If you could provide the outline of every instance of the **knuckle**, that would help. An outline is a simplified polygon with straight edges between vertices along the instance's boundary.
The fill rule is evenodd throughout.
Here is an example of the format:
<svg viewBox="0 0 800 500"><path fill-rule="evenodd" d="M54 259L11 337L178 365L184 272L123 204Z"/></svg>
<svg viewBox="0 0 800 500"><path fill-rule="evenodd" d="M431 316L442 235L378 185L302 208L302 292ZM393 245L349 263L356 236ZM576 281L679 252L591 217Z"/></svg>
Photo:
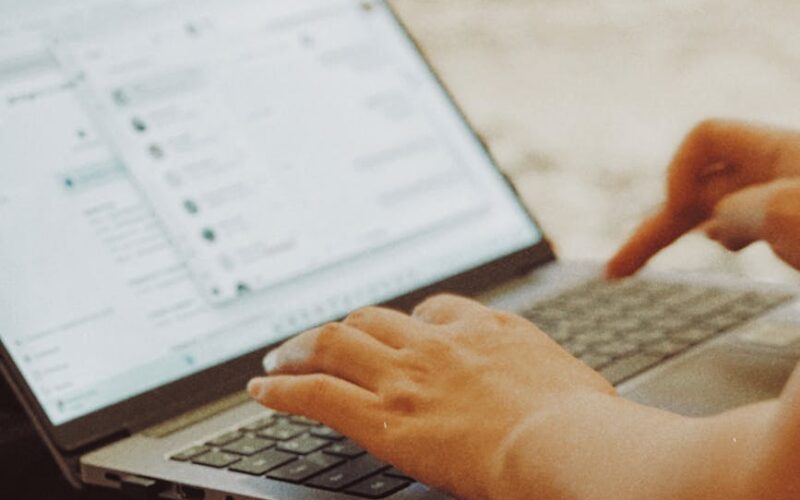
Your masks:
<svg viewBox="0 0 800 500"><path fill-rule="evenodd" d="M493 311L490 313L493 322L497 325L501 327L505 327L510 326L516 324L518 317L510 313L503 311Z"/></svg>
<svg viewBox="0 0 800 500"><path fill-rule="evenodd" d="M345 320L345 324L357 324L365 322L379 315L381 310L379 308L372 306L369 307L361 308L349 314Z"/></svg>
<svg viewBox="0 0 800 500"><path fill-rule="evenodd" d="M310 380L308 389L308 393L309 401L316 402L323 401L328 391L328 385L325 379L321 377L315 377Z"/></svg>
<svg viewBox="0 0 800 500"><path fill-rule="evenodd" d="M418 307L429 308L434 308L449 303L453 300L454 296L451 294L439 294L429 297L422 302Z"/></svg>
<svg viewBox="0 0 800 500"><path fill-rule="evenodd" d="M431 359L442 359L450 356L454 349L453 342L449 337L442 335L440 336L432 336L422 342L421 346L425 357L426 357L428 362Z"/></svg>
<svg viewBox="0 0 800 500"><path fill-rule="evenodd" d="M383 397L384 406L391 412L407 415L412 414L418 411L420 404L418 393L406 384L398 384Z"/></svg>
<svg viewBox="0 0 800 500"><path fill-rule="evenodd" d="M420 350L419 347L413 350L405 350L398 353L397 364L405 377L415 383L423 384L430 379L431 374L436 370L438 365L429 358L430 352L426 352L424 348Z"/></svg>
<svg viewBox="0 0 800 500"><path fill-rule="evenodd" d="M415 313L426 312L434 312L459 306L468 304L469 300L449 293L445 293L432 296L426 299L415 308Z"/></svg>
<svg viewBox="0 0 800 500"><path fill-rule="evenodd" d="M722 124L721 120L709 118L702 120L695 125L689 133L687 138L689 142L704 142L714 137Z"/></svg>
<svg viewBox="0 0 800 500"><path fill-rule="evenodd" d="M313 351L315 356L319 358L324 358L329 352L332 346L337 344L343 335L341 324L337 323L330 323L323 326L319 329Z"/></svg>

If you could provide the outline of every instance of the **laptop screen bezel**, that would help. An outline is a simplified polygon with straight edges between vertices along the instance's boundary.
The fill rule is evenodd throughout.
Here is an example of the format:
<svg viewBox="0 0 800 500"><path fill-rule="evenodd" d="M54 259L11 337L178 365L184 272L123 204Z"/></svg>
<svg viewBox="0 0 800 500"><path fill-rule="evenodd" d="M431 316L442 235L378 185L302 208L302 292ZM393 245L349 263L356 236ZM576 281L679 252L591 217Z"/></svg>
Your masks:
<svg viewBox="0 0 800 500"><path fill-rule="evenodd" d="M57 426L52 424L5 347L0 340L0 361L18 396L45 439L59 450L66 453L76 453L136 432L241 390L249 378L261 372L261 358L272 347L266 347L216 366ZM528 272L556 258L541 228L516 191L511 189L511 195L522 210L528 215L530 223L543 237L538 243L457 275L389 301L382 305L408 311L414 304L428 296L444 292L474 295ZM392 6L384 1L401 31L414 45L418 54L445 93L450 104L482 147L492 167L500 171L499 166L432 65L424 52Z"/></svg>

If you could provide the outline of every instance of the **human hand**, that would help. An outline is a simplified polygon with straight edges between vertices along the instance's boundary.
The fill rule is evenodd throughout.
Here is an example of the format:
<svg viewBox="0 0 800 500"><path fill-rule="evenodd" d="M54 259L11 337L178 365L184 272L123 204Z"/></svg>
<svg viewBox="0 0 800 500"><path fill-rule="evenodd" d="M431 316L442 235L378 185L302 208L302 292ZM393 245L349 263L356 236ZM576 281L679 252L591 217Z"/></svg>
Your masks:
<svg viewBox="0 0 800 500"><path fill-rule="evenodd" d="M685 140L669 167L667 201L659 212L644 223L610 262L607 267L607 275L613 279L635 274L654 255L691 230L698 228L705 229L709 236L731 249L738 250L757 240L766 239L783 259L800 269L800 209L794 210L787 203L774 201L798 196L800 184L800 133L780 130L733 122L707 121L697 126ZM786 232L793 228L793 236L787 237ZM795 218L797 225L785 225Z"/></svg>
<svg viewBox="0 0 800 500"><path fill-rule="evenodd" d="M702 225L701 229L712 239L717 241L731 251L738 251L759 240L763 240L770 244L777 255L785 261L800 270L800 178L791 178L778 180L744 189L726 197L718 204L709 220Z"/></svg>
<svg viewBox="0 0 800 500"><path fill-rule="evenodd" d="M796 478L798 417L797 390L788 391L786 401L766 403L709 419L691 419L632 403L616 396L609 382L563 350L524 318L490 310L473 301L442 295L421 304L410 317L394 311L372 308L356 312L340 324L333 324L299 335L274 351L264 361L269 376L252 380L248 388L252 396L267 407L316 419L345 434L374 454L423 482L466 499L554 499L749 500L753 498L795 499L800 488Z"/></svg>
<svg viewBox="0 0 800 500"><path fill-rule="evenodd" d="M420 304L411 317L387 309L369 308L351 314L343 323L327 325L294 338L268 356L264 365L270 377L252 380L248 390L255 399L273 409L309 416L347 435L381 459L391 463L421 481L464 498L497 498L507 451L521 431L543 411L553 414L587 394L616 400L614 388L598 374L570 355L532 324L516 315L493 311L473 301L451 296L439 296Z"/></svg>

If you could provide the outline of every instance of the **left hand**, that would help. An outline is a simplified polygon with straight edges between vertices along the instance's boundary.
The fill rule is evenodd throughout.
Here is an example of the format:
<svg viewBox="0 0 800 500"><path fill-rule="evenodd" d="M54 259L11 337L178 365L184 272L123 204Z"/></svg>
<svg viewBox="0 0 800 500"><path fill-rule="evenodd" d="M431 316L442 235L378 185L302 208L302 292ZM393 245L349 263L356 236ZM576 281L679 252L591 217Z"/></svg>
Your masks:
<svg viewBox="0 0 800 500"><path fill-rule="evenodd" d="M515 315L493 311L471 300L441 295L418 306L411 317L388 309L370 308L353 313L342 323L334 323L298 336L272 352L265 361L268 377L253 380L248 387L252 396L267 407L316 419L351 437L370 452L429 485L469 498L497 498L507 447L540 411L557 412L575 399L590 395L617 400L614 388L596 372L574 358L531 323Z"/></svg>

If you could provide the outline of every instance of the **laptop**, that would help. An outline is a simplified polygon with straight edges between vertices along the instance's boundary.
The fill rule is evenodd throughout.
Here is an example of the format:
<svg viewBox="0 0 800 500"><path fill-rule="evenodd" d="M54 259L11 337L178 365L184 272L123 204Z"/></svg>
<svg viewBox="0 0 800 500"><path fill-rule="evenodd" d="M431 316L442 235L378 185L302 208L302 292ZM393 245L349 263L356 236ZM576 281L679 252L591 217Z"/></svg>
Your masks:
<svg viewBox="0 0 800 500"><path fill-rule="evenodd" d="M427 296L444 291L475 296L487 304L526 315L570 351L610 379L627 398L690 415L702 415L776 396L797 362L800 325L798 290L716 277L648 274L616 283L603 282L598 264L559 262L543 232L491 158L386 2L379 0L102 0L59 2L0 1L0 235L0 359L3 373L72 486L114 488L133 498L246 499L447 498L366 452L334 429L300 416L269 411L248 400L243 390L248 379L260 373L263 354L290 337L366 305L379 304L406 310Z"/></svg>

